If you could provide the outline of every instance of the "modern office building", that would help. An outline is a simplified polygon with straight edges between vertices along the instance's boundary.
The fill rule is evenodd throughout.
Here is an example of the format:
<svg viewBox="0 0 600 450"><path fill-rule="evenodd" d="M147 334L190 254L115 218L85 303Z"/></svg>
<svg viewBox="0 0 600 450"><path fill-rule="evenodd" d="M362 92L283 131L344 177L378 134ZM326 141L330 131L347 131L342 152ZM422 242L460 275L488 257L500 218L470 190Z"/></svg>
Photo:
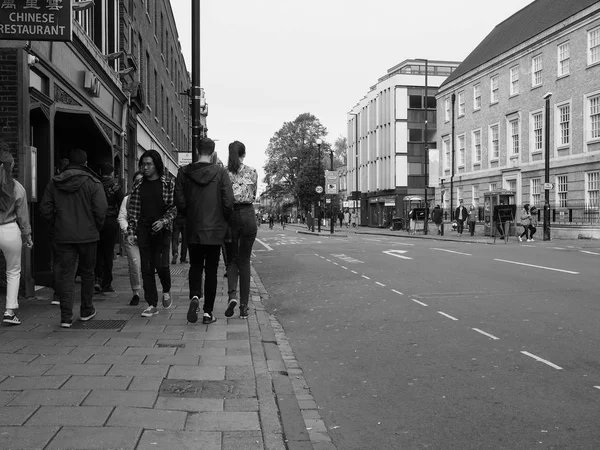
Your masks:
<svg viewBox="0 0 600 450"><path fill-rule="evenodd" d="M529 203L543 209L545 194L545 152L548 145L550 177L548 185L553 222L585 221L597 216L600 196L600 2L589 0L556 1L552 0L536 0L496 26L441 86L437 92L439 168L441 187L435 199L449 209L455 208L460 198L468 205L483 206L485 192L504 189L514 192L514 203L518 205Z"/></svg>
<svg viewBox="0 0 600 450"><path fill-rule="evenodd" d="M348 204L351 209L358 209L360 226L387 227L392 225L392 219L396 217L404 218L407 213L405 206L407 198L420 197L424 202L426 182L426 171L435 175L429 181L437 181L436 120L436 96L439 85L458 67L459 62L415 60L404 61L388 70L359 102L348 113L348 143L347 182ZM435 184L430 182L427 191L429 204L433 201Z"/></svg>

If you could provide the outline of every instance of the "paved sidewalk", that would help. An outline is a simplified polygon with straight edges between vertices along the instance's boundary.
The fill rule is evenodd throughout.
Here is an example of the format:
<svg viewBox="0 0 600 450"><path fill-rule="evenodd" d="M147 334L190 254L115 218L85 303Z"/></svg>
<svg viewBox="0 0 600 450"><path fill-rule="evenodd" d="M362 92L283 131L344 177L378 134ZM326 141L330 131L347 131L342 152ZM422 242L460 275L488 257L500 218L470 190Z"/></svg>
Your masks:
<svg viewBox="0 0 600 450"><path fill-rule="evenodd" d="M252 285L252 301L249 320L239 319L239 310L230 320L223 317L227 299L226 284L221 263L215 313L218 322L210 325L188 324L186 318L188 305L187 264L171 265L173 306L150 319L139 316L146 305L142 298L139 306L129 306L130 292L125 257L118 257L115 263L115 293L95 295L94 300L97 316L90 322L75 322L72 329L61 329L59 307L50 305L52 290L38 289L36 299L20 299L21 326L0 326L0 449L182 449L223 450L335 449L328 434L283 331L275 319L266 313L260 298L268 295L254 271ZM78 318L79 302L77 293L74 319Z"/></svg>

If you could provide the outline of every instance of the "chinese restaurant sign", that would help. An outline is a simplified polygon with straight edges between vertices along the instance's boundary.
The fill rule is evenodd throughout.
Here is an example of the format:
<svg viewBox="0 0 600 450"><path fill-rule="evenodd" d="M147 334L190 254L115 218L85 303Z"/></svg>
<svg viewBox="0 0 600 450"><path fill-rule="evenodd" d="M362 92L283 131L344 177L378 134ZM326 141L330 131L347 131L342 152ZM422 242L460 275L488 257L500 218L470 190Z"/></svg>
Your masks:
<svg viewBox="0 0 600 450"><path fill-rule="evenodd" d="M70 41L72 33L72 0L0 0L0 40L23 40L46 41Z"/></svg>

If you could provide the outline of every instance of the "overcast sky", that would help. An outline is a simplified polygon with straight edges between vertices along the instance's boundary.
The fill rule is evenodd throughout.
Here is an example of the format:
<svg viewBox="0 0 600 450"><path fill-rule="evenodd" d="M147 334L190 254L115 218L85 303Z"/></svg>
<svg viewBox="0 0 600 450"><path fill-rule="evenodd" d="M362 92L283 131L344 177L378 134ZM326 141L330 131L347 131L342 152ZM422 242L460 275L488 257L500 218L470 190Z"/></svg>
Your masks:
<svg viewBox="0 0 600 450"><path fill-rule="evenodd" d="M480 0L301 0L171 0L180 40L188 69L191 73L191 1L201 1L201 85L205 90L209 111L207 122L209 137L217 140L217 152L226 164L228 144L234 140L244 141L247 149L246 163L256 168L262 181L266 150L269 140L285 121L293 121L299 114L307 112L314 114L328 130L325 140L332 143L340 136L346 136L346 114L391 67L406 59L415 58L462 61L495 26L531 2L527 0L505 0L491 3Z"/></svg>

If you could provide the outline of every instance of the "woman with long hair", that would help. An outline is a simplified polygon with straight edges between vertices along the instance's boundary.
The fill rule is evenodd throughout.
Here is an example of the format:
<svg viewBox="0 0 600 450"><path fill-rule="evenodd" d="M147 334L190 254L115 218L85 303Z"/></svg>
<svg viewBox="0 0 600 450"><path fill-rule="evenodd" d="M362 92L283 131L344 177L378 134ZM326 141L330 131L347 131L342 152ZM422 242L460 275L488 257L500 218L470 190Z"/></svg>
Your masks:
<svg viewBox="0 0 600 450"><path fill-rule="evenodd" d="M252 249L257 233L257 225L253 203L256 199L258 175L255 169L243 163L246 153L244 144L236 140L229 145L228 169L234 193L234 212L231 219L231 242L226 243L228 248L227 253L228 294L229 302L225 313L225 317L231 317L238 302L238 278L239 280L239 299L240 319L248 318L248 309L250 286L250 260Z"/></svg>
<svg viewBox="0 0 600 450"><path fill-rule="evenodd" d="M0 151L0 249L4 255L6 262L7 291L6 296L6 308L3 318L3 323L17 325L21 323L14 312L18 307L18 293L21 269L21 249L24 241L29 249L33 246L26 191L22 185L12 177L12 171L14 164L14 159L10 152L5 149L3 144Z"/></svg>
<svg viewBox="0 0 600 450"><path fill-rule="evenodd" d="M126 239L124 239L124 245L128 261L130 285L132 290L133 295L130 301L130 305L134 306L139 304L140 297L139 296L141 288L141 264L139 248L136 239L132 244ZM118 215L118 219L119 226L123 234L126 235L127 233L128 224L127 209L132 189L130 189L126 196L123 198ZM143 178L142 172L136 171L133 176L132 183L132 187Z"/></svg>

